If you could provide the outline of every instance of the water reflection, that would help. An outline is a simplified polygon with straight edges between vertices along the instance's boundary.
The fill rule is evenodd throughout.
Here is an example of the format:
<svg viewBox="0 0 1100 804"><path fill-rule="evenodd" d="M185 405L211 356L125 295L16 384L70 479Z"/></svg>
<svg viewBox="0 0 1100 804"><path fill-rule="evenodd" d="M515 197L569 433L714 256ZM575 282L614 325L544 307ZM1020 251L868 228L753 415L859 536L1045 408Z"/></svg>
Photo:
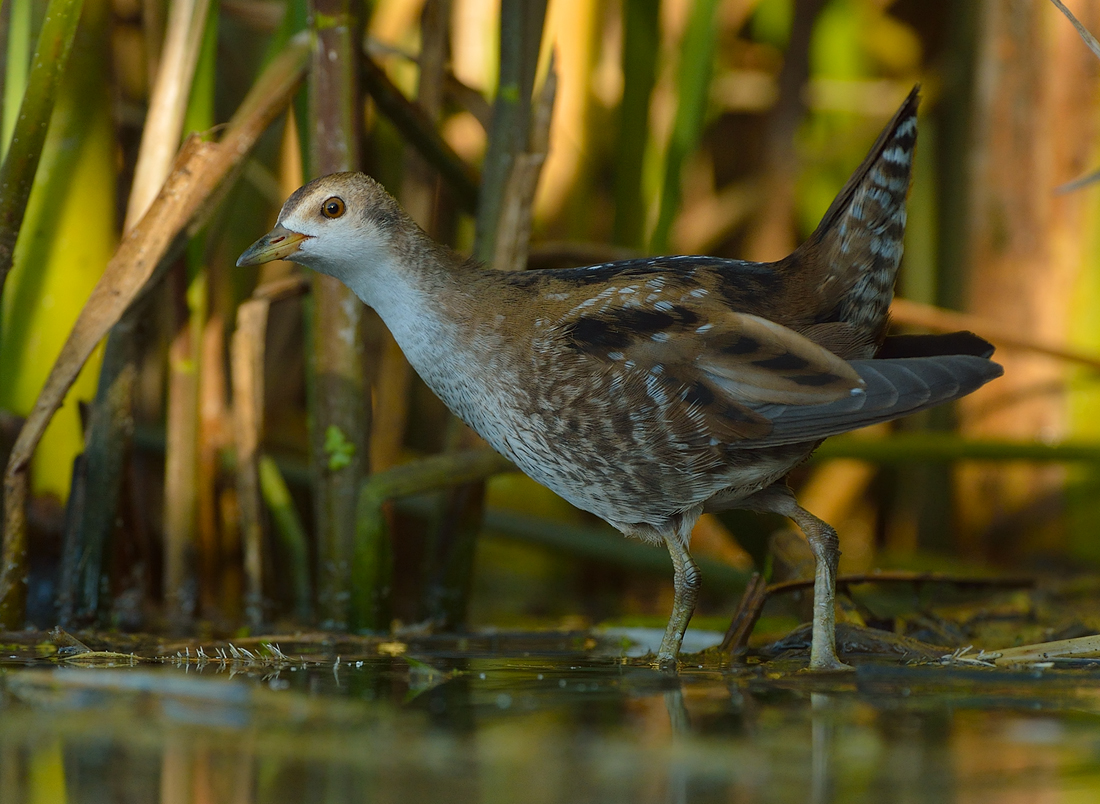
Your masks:
<svg viewBox="0 0 1100 804"><path fill-rule="evenodd" d="M832 696L822 693L810 693L811 713L811 777L811 790L810 801L814 804L825 804L833 800L834 787L833 772L833 745L835 737L835 724L830 716Z"/></svg>
<svg viewBox="0 0 1100 804"><path fill-rule="evenodd" d="M637 664L570 656L471 657L435 655L412 661L396 658L238 674L194 673L168 667L110 669L35 667L6 668L0 700L0 803L162 804L312 802L612 802L991 802L1087 800L1100 793L1100 675L1073 673L1016 674L931 668L863 667L854 677L822 680L805 675L705 668L670 676Z"/></svg>

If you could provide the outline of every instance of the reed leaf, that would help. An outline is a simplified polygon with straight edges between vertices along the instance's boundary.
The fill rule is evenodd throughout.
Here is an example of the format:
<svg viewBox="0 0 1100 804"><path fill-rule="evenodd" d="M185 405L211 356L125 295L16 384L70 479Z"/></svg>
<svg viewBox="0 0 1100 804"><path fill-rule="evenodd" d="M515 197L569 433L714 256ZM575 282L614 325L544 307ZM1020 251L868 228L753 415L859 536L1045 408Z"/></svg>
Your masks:
<svg viewBox="0 0 1100 804"><path fill-rule="evenodd" d="M663 254L669 249L672 224L680 206L681 198L681 174L685 161L698 145L705 121L715 45L718 30L714 23L717 0L695 0L680 50L680 62L677 82L678 106L665 159L665 167L657 219L650 241L650 253Z"/></svg>
<svg viewBox="0 0 1100 804"><path fill-rule="evenodd" d="M14 0L9 13L7 35L3 103L0 112L2 119L0 126L0 163L4 159L11 141L16 121L26 88L31 54L32 22L32 0Z"/></svg>
<svg viewBox="0 0 1100 804"><path fill-rule="evenodd" d="M902 465L921 462L988 461L1069 462L1100 462L1100 444L1085 442L1066 442L1058 444L1013 440L971 439L955 434L931 432L898 433L882 440L841 436L829 439L815 452L814 459L853 458L877 463Z"/></svg>
<svg viewBox="0 0 1100 804"><path fill-rule="evenodd" d="M282 558L290 574L295 614L301 621L309 621L312 611L312 587L309 569L309 547L306 531L295 507L285 480L275 460L265 454L259 460L259 480L264 501L273 519L275 534L282 549Z"/></svg>
<svg viewBox="0 0 1100 804"><path fill-rule="evenodd" d="M642 248L646 207L642 189L644 157L648 138L650 101L655 83L660 40L659 27L660 0L637 0L623 3L623 19L624 37L622 57L622 69L624 78L623 93L619 113L619 128L615 167L615 201L614 240L618 245Z"/></svg>
<svg viewBox="0 0 1100 804"><path fill-rule="evenodd" d="M2 298L7 277L12 265L13 254L46 138L48 126L83 6L83 0L50 0L31 64L26 87L9 148L0 169L0 298Z"/></svg>
<svg viewBox="0 0 1100 804"><path fill-rule="evenodd" d="M71 54L72 67L58 88L52 122L26 209L25 226L16 245L13 268L2 305L0 339L0 406L24 416L29 413L69 330L79 314L116 245L114 132L108 88L106 6L104 0L90 0L84 10L82 27ZM73 458L82 450L83 438L75 400L91 398L95 393L98 359L88 366L69 395L70 404L57 416L44 436L33 471L33 487L40 492L51 492L64 500L68 494ZM10 151L12 160L19 156L19 142Z"/></svg>

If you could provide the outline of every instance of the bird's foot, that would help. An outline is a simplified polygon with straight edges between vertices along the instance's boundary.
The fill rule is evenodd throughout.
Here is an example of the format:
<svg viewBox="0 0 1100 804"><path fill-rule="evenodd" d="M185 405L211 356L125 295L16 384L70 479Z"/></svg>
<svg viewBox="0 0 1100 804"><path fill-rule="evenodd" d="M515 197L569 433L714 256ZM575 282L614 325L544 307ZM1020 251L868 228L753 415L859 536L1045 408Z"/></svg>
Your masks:
<svg viewBox="0 0 1100 804"><path fill-rule="evenodd" d="M679 661L675 658L671 659L658 657L650 662L650 667L655 670L665 673L672 674L678 674L679 668Z"/></svg>
<svg viewBox="0 0 1100 804"><path fill-rule="evenodd" d="M830 655L820 656L812 656L807 669L812 672L854 672L856 668L843 662L834 654Z"/></svg>
<svg viewBox="0 0 1100 804"><path fill-rule="evenodd" d="M666 634L666 637L650 664L655 669L667 672L674 672L678 670L678 663L679 644L670 644Z"/></svg>

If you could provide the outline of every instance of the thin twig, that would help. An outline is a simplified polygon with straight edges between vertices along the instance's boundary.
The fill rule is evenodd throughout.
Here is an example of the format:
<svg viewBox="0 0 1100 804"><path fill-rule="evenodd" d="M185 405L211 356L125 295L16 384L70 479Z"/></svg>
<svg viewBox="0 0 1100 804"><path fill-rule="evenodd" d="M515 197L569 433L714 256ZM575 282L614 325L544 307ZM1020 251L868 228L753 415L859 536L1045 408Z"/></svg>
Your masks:
<svg viewBox="0 0 1100 804"><path fill-rule="evenodd" d="M1086 46L1100 59L1100 44L1095 37L1060 0L1052 0L1052 2L1069 20L1078 32ZM1100 179L1100 170L1094 170L1084 176L1064 184L1056 188L1055 192L1059 194L1068 193L1092 184Z"/></svg>
<svg viewBox="0 0 1100 804"><path fill-rule="evenodd" d="M798 579L766 585L759 574L754 574L741 600L719 649L724 652L735 654L743 650L767 600L776 595L812 588L815 582L812 578ZM879 583L945 584L964 588L972 587L1031 588L1036 584L1033 578L993 578L950 576L934 573L923 573L903 571L883 571L879 572L841 575L835 579L838 589L856 584Z"/></svg>
<svg viewBox="0 0 1100 804"><path fill-rule="evenodd" d="M1000 587L1010 589L1035 587L1035 579L1027 577L998 577L952 576L935 573L928 573L904 571L880 571L882 572L859 573L836 576L836 584L838 588L859 584L879 583L944 584L964 588ZM767 597L810 588L814 585L814 579L808 578L779 582L768 586Z"/></svg>
<svg viewBox="0 0 1100 804"><path fill-rule="evenodd" d="M748 638L761 614L768 592L768 585L761 574L755 572L751 578L719 648L720 651L734 655L741 653L746 647Z"/></svg>
<svg viewBox="0 0 1100 804"><path fill-rule="evenodd" d="M1060 0L1051 0L1054 5L1066 16L1073 25L1091 51L1100 59L1100 43Z"/></svg>
<svg viewBox="0 0 1100 804"><path fill-rule="evenodd" d="M365 53L362 58L362 77L364 86L380 110L398 129L428 162L436 168L454 193L457 200L467 212L475 210L478 205L480 179L475 170L463 161L437 131L429 117L419 105L408 100L392 82L381 67Z"/></svg>

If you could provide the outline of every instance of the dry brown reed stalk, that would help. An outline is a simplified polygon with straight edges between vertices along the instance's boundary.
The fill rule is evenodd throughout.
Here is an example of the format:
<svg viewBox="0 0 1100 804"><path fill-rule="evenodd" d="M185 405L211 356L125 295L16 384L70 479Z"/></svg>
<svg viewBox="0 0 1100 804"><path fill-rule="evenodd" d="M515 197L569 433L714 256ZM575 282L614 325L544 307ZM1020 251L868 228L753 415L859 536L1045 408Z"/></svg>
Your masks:
<svg viewBox="0 0 1100 804"><path fill-rule="evenodd" d="M144 215L163 184L175 157L204 32L211 0L178 0L171 4L166 37L150 99L123 231L133 227Z"/></svg>
<svg viewBox="0 0 1100 804"><path fill-rule="evenodd" d="M168 258L180 252L187 239L199 229L228 185L227 180L241 165L262 132L288 104L307 68L308 38L298 36L264 71L229 123L220 143L203 142L197 137L188 138L176 159L175 165L147 213L123 239L74 326L12 450L4 477L4 514L3 559L0 568L0 626L13 630L22 627L26 597L27 566L26 507L28 488L27 468L44 430L94 348L138 296L156 280Z"/></svg>
<svg viewBox="0 0 1100 804"><path fill-rule="evenodd" d="M264 559L264 547L267 542L261 507L265 502L273 517L289 568L293 588L295 613L301 620L309 620L312 609L312 599L307 538L281 474L273 460L262 452L261 443L264 427L264 372L268 318L272 303L304 295L309 289L308 277L295 275L262 284L254 292L252 298L238 307L236 328L231 341L231 377L233 392L233 438L236 450L235 464L239 525L243 538L245 587L244 592L245 618L251 628L259 628L265 620L264 601L264 568L272 563Z"/></svg>
<svg viewBox="0 0 1100 804"><path fill-rule="evenodd" d="M792 27L778 81L778 98L769 115L760 185L760 206L746 246L745 259L765 261L781 258L793 251L796 244L794 222L795 187L799 166L796 144L796 133L806 111L804 91L810 75L810 44L816 21L826 4L823 0L795 0Z"/></svg>
<svg viewBox="0 0 1100 804"><path fill-rule="evenodd" d="M166 418L165 495L162 519L164 527L164 599L167 616L177 627L183 627L193 618L198 600L196 583L197 555L198 470L199 344L205 309L205 280L198 281L201 300L196 304L187 285L187 271L180 260L169 269L167 278L169 325L172 336L168 346Z"/></svg>
<svg viewBox="0 0 1100 804"><path fill-rule="evenodd" d="M499 271L525 267L537 179L547 152L556 83L552 65L537 96L533 94L546 9L545 0L502 5L500 37L500 78L483 169L473 256ZM477 535L482 527L485 488L482 480L454 487L444 505L442 517L427 548L426 584L422 600L422 616L443 628L454 628L465 620L473 570ZM457 424L451 442L462 449L472 449L483 443L472 431Z"/></svg>
<svg viewBox="0 0 1100 804"><path fill-rule="evenodd" d="M197 301L189 293L183 264L178 264L169 275L166 312L172 334L168 350L167 418L168 422L165 467L165 502L162 514L164 533L164 595L169 618L180 625L192 616L195 606L195 533L197 529L199 437L198 427L199 377L195 367L199 365L202 316L193 316L196 308L205 313L205 298ZM128 231L144 215L168 175L180 141L209 12L210 0L184 0L171 6L163 49L159 54L127 207L123 231ZM112 491L112 496L102 496L93 503L110 514L116 509L121 480L117 475L100 475L102 469L120 472L124 464L121 456L129 450L128 438L90 444L87 450L90 485ZM108 341L113 351L137 355L136 345L119 343L120 339L137 337L137 310L130 310L128 324L111 333ZM116 396L109 401L98 396L94 404L101 419L108 411L131 419L134 399ZM105 542L108 534L99 531L80 534L94 542ZM97 515L100 529L114 516ZM107 376L102 387L113 387L113 377ZM111 363L117 371L133 368Z"/></svg>
<svg viewBox="0 0 1100 804"><path fill-rule="evenodd" d="M263 534L259 466L259 447L263 429L264 373L265 340L270 300L253 298L240 305L237 312L237 326L231 340L231 371L233 398L234 441L236 448L236 471L240 530L243 536L245 584L245 618L251 628L258 628L263 621Z"/></svg>
<svg viewBox="0 0 1100 804"><path fill-rule="evenodd" d="M381 351L372 412L374 420L370 446L370 464L373 472L383 471L400 463L408 414L411 367L387 329ZM419 69L416 103L433 129L437 129L443 106L452 0L430 0L424 4L421 16L421 48L417 61ZM411 145L405 148L404 173L398 199L409 216L430 234L436 237L440 234L434 220L440 180L437 170Z"/></svg>
<svg viewBox="0 0 1100 804"><path fill-rule="evenodd" d="M223 546L218 516L218 499L220 490L218 486L219 454L233 442L223 360L226 349L226 328L224 315L216 309L207 319L201 336L199 370L199 418L197 504L197 523L201 611L208 618L233 606L223 595L221 554Z"/></svg>

